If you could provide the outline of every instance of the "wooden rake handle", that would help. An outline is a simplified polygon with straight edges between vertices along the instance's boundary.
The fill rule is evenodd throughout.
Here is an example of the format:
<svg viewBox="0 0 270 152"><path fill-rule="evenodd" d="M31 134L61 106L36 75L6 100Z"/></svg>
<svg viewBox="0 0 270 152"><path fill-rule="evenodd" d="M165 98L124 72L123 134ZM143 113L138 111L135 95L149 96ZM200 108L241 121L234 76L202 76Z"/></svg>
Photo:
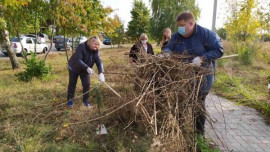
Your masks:
<svg viewBox="0 0 270 152"><path fill-rule="evenodd" d="M105 82L100 82L105 85L114 93L119 97L121 98L121 95L114 90L110 85ZM98 78L100 77L95 73L93 73L94 76Z"/></svg>

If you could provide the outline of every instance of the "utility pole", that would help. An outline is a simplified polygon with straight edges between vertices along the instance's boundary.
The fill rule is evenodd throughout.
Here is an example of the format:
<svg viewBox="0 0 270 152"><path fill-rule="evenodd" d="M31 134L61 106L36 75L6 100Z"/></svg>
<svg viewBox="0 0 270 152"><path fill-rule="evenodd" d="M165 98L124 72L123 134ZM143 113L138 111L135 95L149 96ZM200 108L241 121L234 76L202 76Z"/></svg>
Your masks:
<svg viewBox="0 0 270 152"><path fill-rule="evenodd" d="M215 26L216 22L216 18L217 4L217 0L214 0L214 4L213 13L212 26L212 31L216 31Z"/></svg>

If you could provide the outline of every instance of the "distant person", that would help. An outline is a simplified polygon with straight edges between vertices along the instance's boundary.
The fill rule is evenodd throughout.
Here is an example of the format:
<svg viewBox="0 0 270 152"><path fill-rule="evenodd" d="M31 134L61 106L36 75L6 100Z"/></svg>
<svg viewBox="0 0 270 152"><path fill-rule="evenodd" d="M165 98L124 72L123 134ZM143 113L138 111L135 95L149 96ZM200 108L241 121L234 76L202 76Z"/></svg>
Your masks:
<svg viewBox="0 0 270 152"><path fill-rule="evenodd" d="M68 96L67 98L68 100L68 106L72 107L74 102L74 99L73 101L76 86L78 77L80 77L82 83L84 96L83 94L83 102L84 106L89 107L90 105L89 101L90 79L90 74L92 74L95 72L91 69L95 63L98 69L99 77L99 81L104 82L105 82L105 78L103 72L104 72L102 60L101 61L99 50L101 43L98 37L96 36L91 36L86 42L79 44L74 54L73 54L68 62L69 74Z"/></svg>
<svg viewBox="0 0 270 152"><path fill-rule="evenodd" d="M171 29L170 28L166 28L163 32L162 40L160 44L161 44L161 51L163 51L163 50L168 43L171 38Z"/></svg>
<svg viewBox="0 0 270 152"><path fill-rule="evenodd" d="M178 16L176 20L178 25L178 31L173 34L170 41L164 48L164 52L170 52L183 53L185 52L196 57L190 60L191 64L198 67L202 66L209 69L214 73L215 69L215 63L216 59L222 57L223 53L223 49L221 40L219 36L214 32L207 29L195 23L195 20L191 12L183 12ZM204 134L205 116L205 100L214 81L214 74L210 74L205 76L206 82L202 84L199 93L199 99L197 104L201 106L196 109L195 114L195 125L197 134Z"/></svg>
<svg viewBox="0 0 270 152"><path fill-rule="evenodd" d="M130 51L129 58L130 60L129 61L130 63L137 62L138 58L137 54L138 55L140 53L145 53L154 55L154 53L152 45L149 43L148 42L148 38L146 34L144 33L140 35L139 41L135 43L132 47Z"/></svg>

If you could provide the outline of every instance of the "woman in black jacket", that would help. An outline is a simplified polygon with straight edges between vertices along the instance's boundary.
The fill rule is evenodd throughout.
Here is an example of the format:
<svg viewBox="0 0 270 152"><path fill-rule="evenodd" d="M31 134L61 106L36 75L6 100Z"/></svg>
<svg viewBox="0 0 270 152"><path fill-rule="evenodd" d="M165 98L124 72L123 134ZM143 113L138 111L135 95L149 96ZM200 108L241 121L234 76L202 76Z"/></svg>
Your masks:
<svg viewBox="0 0 270 152"><path fill-rule="evenodd" d="M68 106L72 107L73 105L74 99L73 101L76 86L79 75L82 83L84 96L83 94L83 102L86 107L90 106L89 100L90 80L90 74L92 74L95 72L91 69L95 63L98 69L99 76L99 80L102 82L106 81L105 80L103 72L104 72L102 61L100 58L99 52L99 48L101 43L98 37L94 36L91 36L86 42L79 44L79 45L74 54L73 54L68 62L69 74L68 96L67 98L68 100Z"/></svg>
<svg viewBox="0 0 270 152"><path fill-rule="evenodd" d="M153 48L151 44L147 42L148 40L148 38L146 34L144 32L140 37L139 42L136 42L132 47L130 51L129 58L130 60L129 61L130 63L137 62L138 59L137 54L140 53L145 53L154 55L154 53Z"/></svg>

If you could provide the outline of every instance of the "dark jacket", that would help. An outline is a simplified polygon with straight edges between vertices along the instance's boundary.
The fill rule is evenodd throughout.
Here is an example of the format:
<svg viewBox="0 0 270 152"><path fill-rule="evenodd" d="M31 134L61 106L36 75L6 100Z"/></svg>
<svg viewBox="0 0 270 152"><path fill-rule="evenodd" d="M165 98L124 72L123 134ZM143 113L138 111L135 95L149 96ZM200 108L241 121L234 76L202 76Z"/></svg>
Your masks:
<svg viewBox="0 0 270 152"><path fill-rule="evenodd" d="M176 32L172 35L171 39L164 49L164 52L169 51L180 53L182 53L186 50L188 54L198 56L203 56L206 60L209 63L219 58L223 55L223 51L222 42L218 35L214 32L207 29L196 24L194 33L189 37L186 38L181 35L177 32Z"/></svg>
<svg viewBox="0 0 270 152"><path fill-rule="evenodd" d="M132 57L134 62L136 62L136 61L138 58L136 54L145 52L148 54L150 54L154 55L154 53L153 48L151 44L147 42L147 51L145 51L145 50L141 42L136 42L138 43L135 43L132 47L130 51L129 57Z"/></svg>
<svg viewBox="0 0 270 152"><path fill-rule="evenodd" d="M167 45L165 46L164 51L165 52L173 52L182 53L186 52L191 55L198 56L203 56L207 64L203 64L213 71L215 71L216 65L216 59L222 57L223 53L223 49L222 42L219 36L214 32L207 29L196 24L194 33L189 37L186 38L181 35L177 32L174 33L171 38ZM215 75L211 74L206 76L206 83L203 84L201 88L201 92L205 92L208 93L213 84L214 80L214 76Z"/></svg>
<svg viewBox="0 0 270 152"><path fill-rule="evenodd" d="M162 47L161 48L162 53L164 49L168 43L168 41L165 41Z"/></svg>
<svg viewBox="0 0 270 152"><path fill-rule="evenodd" d="M69 69L73 72L79 74L89 74L87 73L87 69L88 67L92 68L95 63L96 65L99 73L103 73L104 71L102 61L100 58L99 54L99 50L95 51L96 50L90 50L87 45L87 42L84 42L79 45L74 54L73 54L68 62Z"/></svg>

